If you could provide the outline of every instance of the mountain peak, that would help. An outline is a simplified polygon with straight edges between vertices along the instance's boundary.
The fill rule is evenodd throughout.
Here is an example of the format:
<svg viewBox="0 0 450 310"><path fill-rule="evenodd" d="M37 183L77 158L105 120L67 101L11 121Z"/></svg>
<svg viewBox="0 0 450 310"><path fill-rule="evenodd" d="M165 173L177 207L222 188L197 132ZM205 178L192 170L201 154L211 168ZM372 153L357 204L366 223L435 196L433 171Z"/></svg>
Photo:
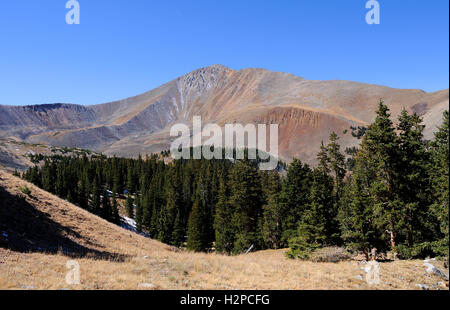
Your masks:
<svg viewBox="0 0 450 310"><path fill-rule="evenodd" d="M218 64L214 64L214 65L207 66L196 70L189 73L186 75L192 75L201 74L199 75L225 73L226 73L234 71L234 70L230 68L223 65Z"/></svg>
<svg viewBox="0 0 450 310"><path fill-rule="evenodd" d="M198 93L212 88L222 81L227 78L229 73L233 71L233 70L229 68L222 65L216 64L196 70L185 75L181 79L184 85L184 94L186 95L193 90Z"/></svg>
<svg viewBox="0 0 450 310"><path fill-rule="evenodd" d="M215 70L220 70L227 71L232 69L228 67L220 64L215 64L211 65L204 68L209 68Z"/></svg>

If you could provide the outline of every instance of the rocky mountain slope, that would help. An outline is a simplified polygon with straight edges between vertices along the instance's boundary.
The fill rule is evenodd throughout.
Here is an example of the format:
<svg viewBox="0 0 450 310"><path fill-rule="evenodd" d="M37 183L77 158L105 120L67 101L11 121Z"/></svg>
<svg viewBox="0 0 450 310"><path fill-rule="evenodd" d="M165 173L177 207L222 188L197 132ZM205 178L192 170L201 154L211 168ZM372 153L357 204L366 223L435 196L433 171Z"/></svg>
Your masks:
<svg viewBox="0 0 450 310"><path fill-rule="evenodd" d="M46 143L52 145L84 148L119 156L134 156L168 149L172 140L169 135L170 127L176 123L184 123L192 126L193 115L201 116L204 125L212 122L221 125L232 123L279 124L279 145L281 158L289 160L294 156L313 164L322 139L327 140L330 133L334 131L340 134L343 147L357 144L350 132L344 133L351 126L364 126L373 121L378 100L382 97L390 107L394 117L404 108L422 115L427 126L426 135L431 138L434 128L440 124L443 110L449 107L449 90L429 93L419 90L405 90L346 81L311 81L289 74L259 69L248 69L236 71L220 65L213 65L187 74L144 94L114 102L90 106L83 106L68 104L58 104L16 107L0 105L0 138L18 138L31 143Z"/></svg>

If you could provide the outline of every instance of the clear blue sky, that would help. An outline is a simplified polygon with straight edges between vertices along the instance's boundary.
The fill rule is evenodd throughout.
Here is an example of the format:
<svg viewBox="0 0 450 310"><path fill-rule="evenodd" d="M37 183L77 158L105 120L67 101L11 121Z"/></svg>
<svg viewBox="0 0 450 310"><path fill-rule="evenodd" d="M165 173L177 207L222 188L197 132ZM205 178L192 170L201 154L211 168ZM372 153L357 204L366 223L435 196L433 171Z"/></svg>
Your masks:
<svg viewBox="0 0 450 310"><path fill-rule="evenodd" d="M65 24L66 0L3 0L0 4L0 104L21 105L63 102L82 104L96 104L124 98L145 92L195 69L217 63L236 69L255 67L291 73L310 79L343 79L384 85L400 88L416 88L431 91L449 88L449 0L379 0L381 7L381 25L366 25L366 0L222 0L157 0L79 0L81 8L81 25L69 25Z"/></svg>

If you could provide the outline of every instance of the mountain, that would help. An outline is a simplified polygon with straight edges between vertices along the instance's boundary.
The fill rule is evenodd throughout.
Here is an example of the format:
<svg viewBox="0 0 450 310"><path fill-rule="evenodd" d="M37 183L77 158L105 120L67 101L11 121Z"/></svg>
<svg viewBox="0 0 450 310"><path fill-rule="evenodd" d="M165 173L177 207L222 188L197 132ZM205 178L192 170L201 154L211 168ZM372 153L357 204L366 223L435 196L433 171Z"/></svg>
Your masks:
<svg viewBox="0 0 450 310"><path fill-rule="evenodd" d="M406 90L346 81L312 81L290 74L258 69L233 70L221 65L214 65L191 72L146 93L126 99L98 105L84 106L63 103L32 106L0 106L0 138L15 138L30 143L44 143L52 145L83 148L118 156L134 156L168 149L172 140L169 135L170 127L176 123L184 123L192 127L192 116L201 116L203 124L216 123L222 126L227 123L279 124L279 146L281 158L289 161L294 156L313 164L321 141L327 141L332 130L340 135L342 147L357 145L358 141L351 136L350 126L364 126L373 121L378 101L381 97L391 109L392 114L395 119L403 107L422 115L426 126L426 136L431 139L434 129L440 124L443 110L449 107L449 90L428 93L421 90Z"/></svg>

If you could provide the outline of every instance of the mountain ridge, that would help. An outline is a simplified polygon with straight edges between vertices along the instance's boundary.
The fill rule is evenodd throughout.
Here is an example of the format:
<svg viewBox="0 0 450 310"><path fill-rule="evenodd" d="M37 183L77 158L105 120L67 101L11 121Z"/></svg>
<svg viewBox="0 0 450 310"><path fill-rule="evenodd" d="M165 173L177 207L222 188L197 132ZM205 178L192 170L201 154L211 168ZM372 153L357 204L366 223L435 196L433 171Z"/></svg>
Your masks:
<svg viewBox="0 0 450 310"><path fill-rule="evenodd" d="M426 125L426 137L431 138L434 130L440 123L443 110L448 109L449 89L429 93L418 89L397 89L384 86L339 80L307 80L289 73L275 72L259 68L235 70L222 65L213 65L193 71L139 95L106 103L87 106L63 103L17 107L0 105L0 138L19 138L30 143L45 143L53 145L85 148L111 155L132 157L169 148L171 139L169 135L170 126L176 123L184 123L191 126L193 115L199 115L205 123L216 123L222 125L228 122L251 123L279 123L280 156L287 161L296 156L309 163L315 163L315 155L322 140L326 141L332 130L342 136L341 143L345 148L359 143L348 134L343 136L343 132L351 126L364 126L373 121L378 100L385 99L395 119L403 107L422 116Z"/></svg>

